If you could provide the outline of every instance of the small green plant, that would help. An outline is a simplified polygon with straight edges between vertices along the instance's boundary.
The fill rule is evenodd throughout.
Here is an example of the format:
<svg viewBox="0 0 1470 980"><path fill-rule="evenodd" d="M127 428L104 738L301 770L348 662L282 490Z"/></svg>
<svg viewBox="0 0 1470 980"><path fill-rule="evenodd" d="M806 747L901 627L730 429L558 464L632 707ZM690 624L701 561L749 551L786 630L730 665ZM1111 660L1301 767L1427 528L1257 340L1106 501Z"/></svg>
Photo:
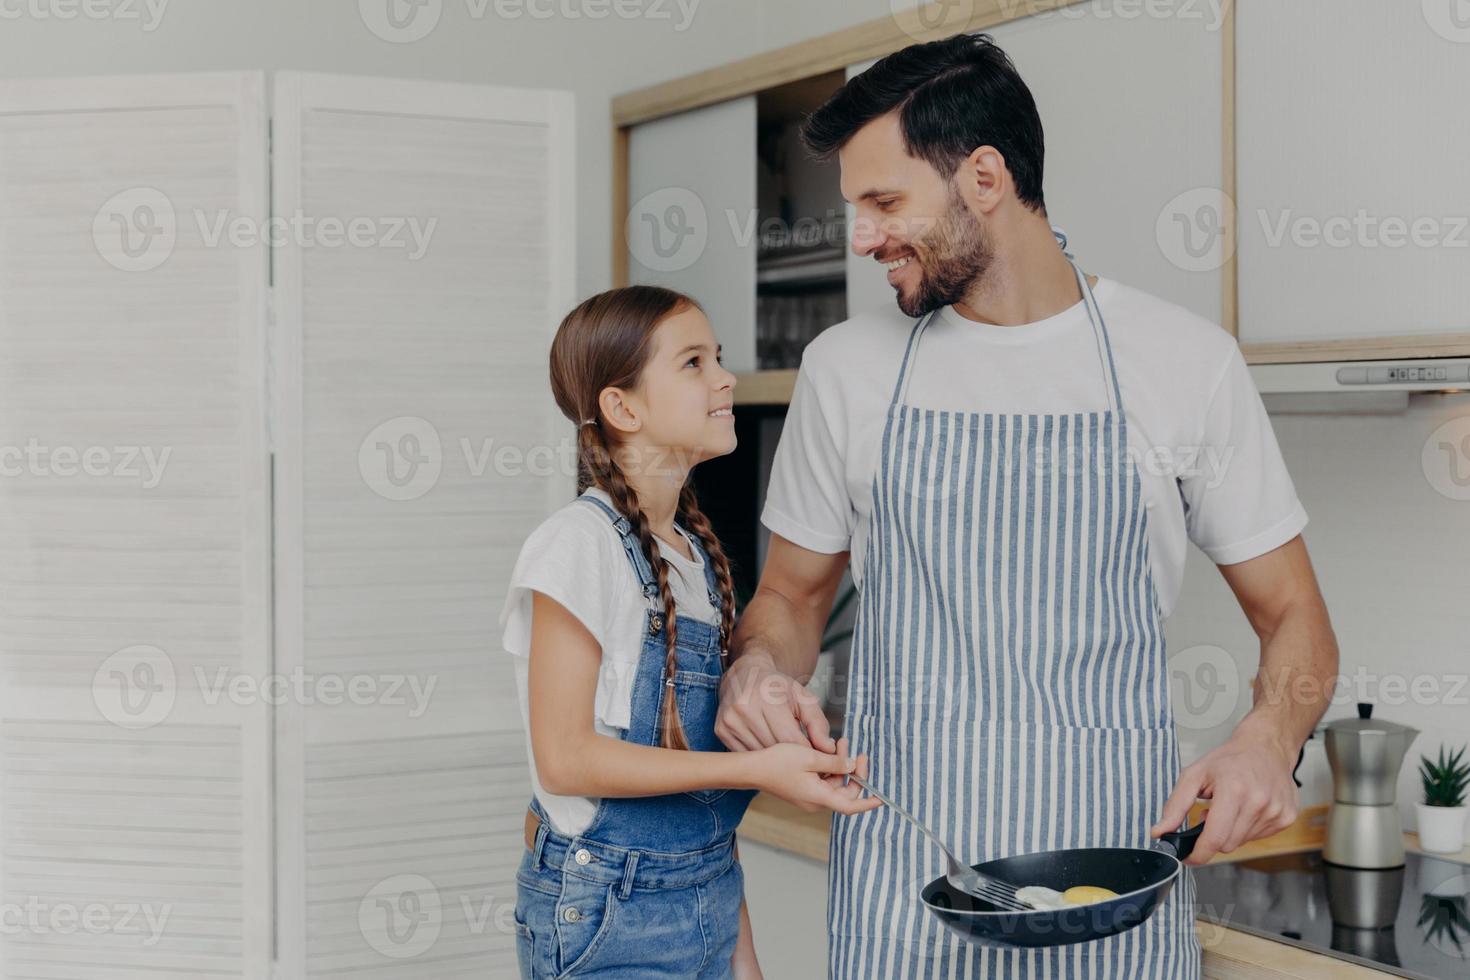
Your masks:
<svg viewBox="0 0 1470 980"><path fill-rule="evenodd" d="M1457 807L1464 804L1466 790L1470 783L1470 763L1460 762L1465 750L1464 746L1447 759L1445 746L1441 746L1437 762L1433 762L1426 756L1421 756L1420 773L1422 779L1426 806Z"/></svg>

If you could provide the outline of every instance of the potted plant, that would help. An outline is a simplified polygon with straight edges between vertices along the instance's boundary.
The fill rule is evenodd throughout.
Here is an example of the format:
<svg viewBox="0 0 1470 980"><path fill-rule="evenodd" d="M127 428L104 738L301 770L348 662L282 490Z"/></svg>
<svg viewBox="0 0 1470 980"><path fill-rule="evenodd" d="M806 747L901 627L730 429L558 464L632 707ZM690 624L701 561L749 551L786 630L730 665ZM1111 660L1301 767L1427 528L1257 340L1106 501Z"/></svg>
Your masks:
<svg viewBox="0 0 1470 980"><path fill-rule="evenodd" d="M1421 756L1420 771L1424 792L1424 802L1416 804L1420 844L1425 851L1436 853L1456 853L1464 847L1464 831L1467 809L1465 802L1466 789L1470 784L1470 763L1461 763L1466 747L1447 757L1445 747L1441 746L1437 761L1432 761L1426 756Z"/></svg>

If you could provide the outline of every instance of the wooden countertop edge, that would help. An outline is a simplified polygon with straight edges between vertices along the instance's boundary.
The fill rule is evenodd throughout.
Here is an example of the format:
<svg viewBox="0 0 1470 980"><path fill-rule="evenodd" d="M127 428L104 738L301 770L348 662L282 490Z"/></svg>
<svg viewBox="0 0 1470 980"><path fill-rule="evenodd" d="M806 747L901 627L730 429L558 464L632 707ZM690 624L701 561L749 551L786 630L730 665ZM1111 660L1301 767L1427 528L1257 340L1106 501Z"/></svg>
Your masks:
<svg viewBox="0 0 1470 980"><path fill-rule="evenodd" d="M1212 980L1369 980L1393 975L1205 921L1198 921L1196 927L1204 954L1204 976ZM781 800L762 794L754 799L740 827L739 837L824 864L827 860L831 815L827 813L807 813ZM1246 844L1227 855L1217 855L1210 863L1233 862L1320 848L1323 844L1328 806L1305 807L1294 825L1281 833ZM1470 863L1470 845L1457 854L1432 855L1446 860ZM1416 833L1404 833L1405 849L1423 854ZM1204 807L1197 805L1190 813L1193 820Z"/></svg>

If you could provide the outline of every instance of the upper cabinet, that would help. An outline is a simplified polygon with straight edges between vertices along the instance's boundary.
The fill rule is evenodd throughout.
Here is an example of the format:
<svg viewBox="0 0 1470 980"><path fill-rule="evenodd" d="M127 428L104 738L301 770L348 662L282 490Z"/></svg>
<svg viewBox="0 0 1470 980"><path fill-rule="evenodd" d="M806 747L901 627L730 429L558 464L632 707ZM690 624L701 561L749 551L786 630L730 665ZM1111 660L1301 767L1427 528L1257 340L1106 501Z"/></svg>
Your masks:
<svg viewBox="0 0 1470 980"><path fill-rule="evenodd" d="M755 372L739 389L740 400L779 402L789 394L803 345L827 325L894 301L882 267L848 249L854 212L840 197L838 165L810 162L796 138L801 119L878 58L920 40L985 31L1009 54L1034 95L1045 131L1045 196L1050 224L1062 229L1081 268L1175 302L1237 335L1250 362L1470 356L1469 229L1462 174L1470 148L1462 101L1470 86L1470 24L1452 0L1380 4L1346 18L1331 0L1151 5L1111 11L1077 0L1045 4L946 5L938 12L887 17L614 99L615 282L661 281L690 292L708 308L732 368ZM659 252L677 239L690 244L671 262Z"/></svg>
<svg viewBox="0 0 1470 980"><path fill-rule="evenodd" d="M1248 0L1236 6L1237 57L1239 338L1256 360L1274 349L1326 356L1390 357L1470 354L1470 195L1466 186L1466 161L1470 159L1470 125L1466 125L1465 95L1470 91L1470 18L1456 15L1456 0L1355 5L1350 16L1333 0Z"/></svg>
<svg viewBox="0 0 1470 980"><path fill-rule="evenodd" d="M1044 192L1050 223L1064 230L1079 266L1087 273L1114 279L1186 307L1216 323L1222 322L1222 261L1198 258L1181 215L1209 226L1209 210L1218 207L1222 179L1223 23L1208 13L1211 4L1162 4L1170 16L1106 16L1091 3L1001 24L990 33L1010 56L1034 96L1045 133Z"/></svg>
<svg viewBox="0 0 1470 980"><path fill-rule="evenodd" d="M657 283L689 294L703 306L723 346L726 366L738 372L795 368L806 343L822 329L847 317L844 260L846 226L836 164L812 161L799 142L800 122L843 84L841 72L830 72L634 125L627 129L627 210L621 225L630 283Z"/></svg>
<svg viewBox="0 0 1470 980"><path fill-rule="evenodd" d="M631 128L628 138L628 209L623 227L628 258L628 282L662 285L689 294L703 306L724 348L725 363L732 371L755 371L755 330L756 98L747 96L657 119Z"/></svg>

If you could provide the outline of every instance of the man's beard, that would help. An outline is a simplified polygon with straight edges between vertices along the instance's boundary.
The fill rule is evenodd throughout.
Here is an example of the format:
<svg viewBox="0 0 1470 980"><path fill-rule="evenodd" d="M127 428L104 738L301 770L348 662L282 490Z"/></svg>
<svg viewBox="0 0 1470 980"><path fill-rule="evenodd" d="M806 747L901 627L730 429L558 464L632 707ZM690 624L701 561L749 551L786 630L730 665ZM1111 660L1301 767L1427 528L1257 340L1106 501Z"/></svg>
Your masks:
<svg viewBox="0 0 1470 980"><path fill-rule="evenodd" d="M922 239L927 251L920 262L921 253L916 249L913 261L919 264L920 282L911 296L899 288L896 299L899 307L906 316L918 318L935 309L961 301L974 283L983 276L991 263L993 253L988 240L976 219L967 209L957 192L951 186L948 197L948 209L932 231Z"/></svg>

